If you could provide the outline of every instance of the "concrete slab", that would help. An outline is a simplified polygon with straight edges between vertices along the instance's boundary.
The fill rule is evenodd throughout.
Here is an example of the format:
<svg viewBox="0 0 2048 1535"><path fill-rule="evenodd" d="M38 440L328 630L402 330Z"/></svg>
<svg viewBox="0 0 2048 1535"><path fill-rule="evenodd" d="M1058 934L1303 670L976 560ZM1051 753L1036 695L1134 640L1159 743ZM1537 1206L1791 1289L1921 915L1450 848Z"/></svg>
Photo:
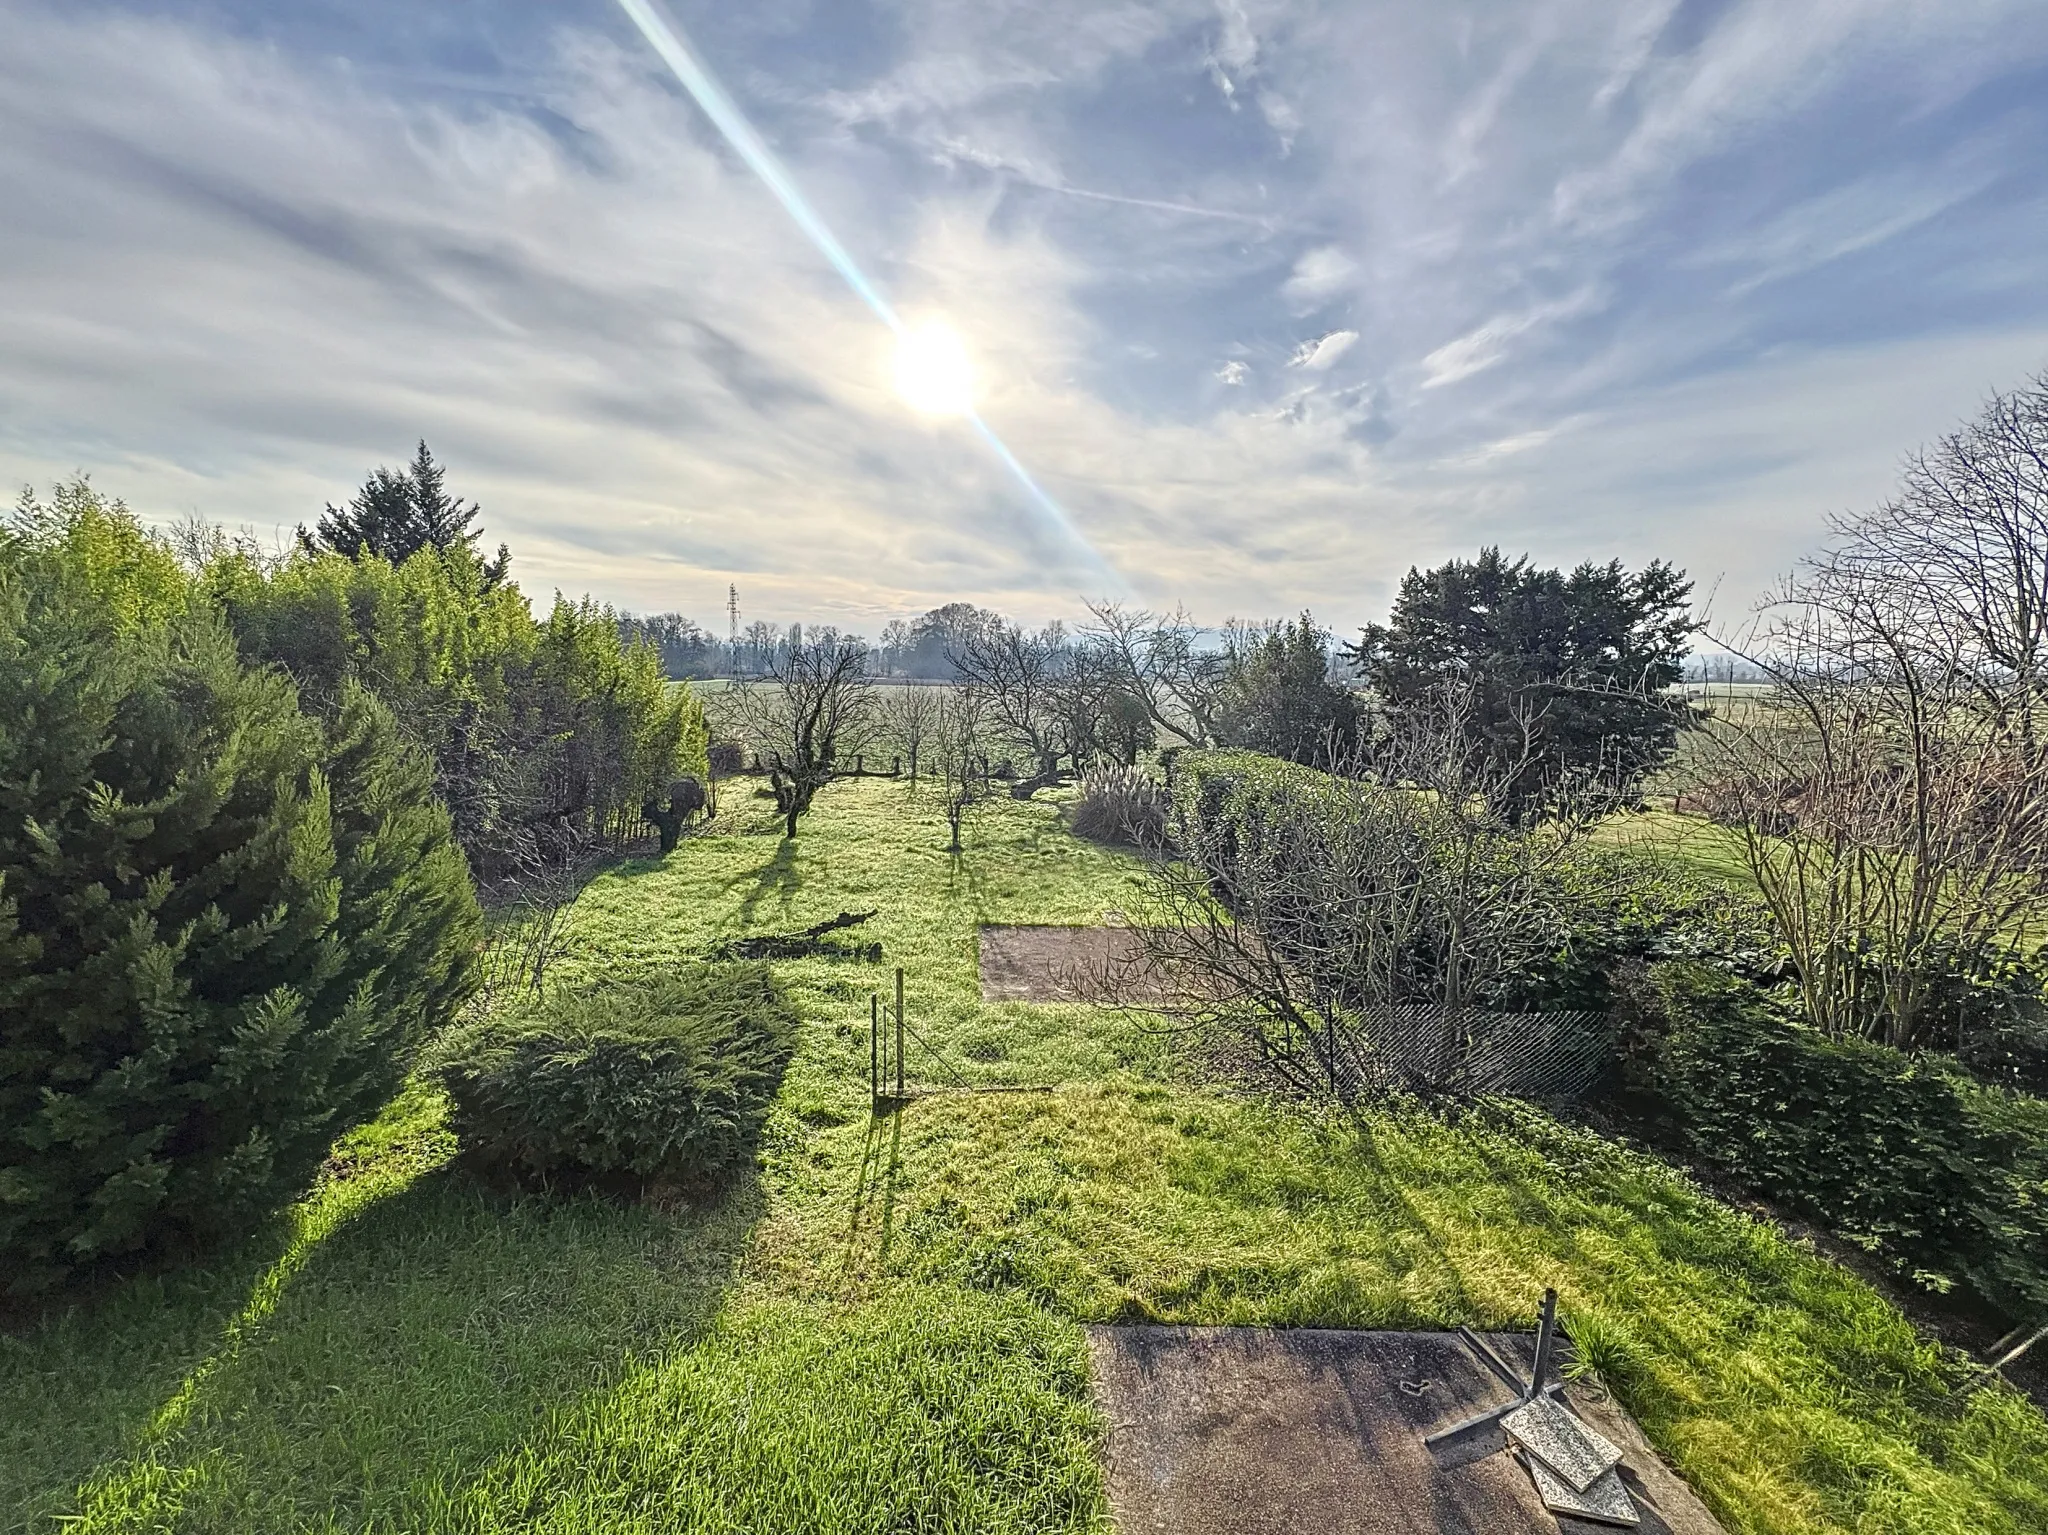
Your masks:
<svg viewBox="0 0 2048 1535"><path fill-rule="evenodd" d="M1521 1531L1614 1535L1613 1527L1550 1515L1498 1429L1432 1455L1423 1437L1509 1399L1510 1393L1472 1360L1453 1333L1178 1327L1096 1327L1088 1332L1096 1394L1111 1425L1107 1462L1109 1498L1121 1535L1512 1535ZM1721 1528L1687 1486L1656 1457L1626 1414L1600 1392L1575 1386L1566 1391L1570 1406L1626 1453L1620 1473L1642 1512L1641 1535L1722 1535ZM1488 1337L1503 1358L1526 1369L1534 1344L1529 1334L1497 1334Z"/></svg>
<svg viewBox="0 0 2048 1535"><path fill-rule="evenodd" d="M1066 926L989 926L979 930L979 964L983 1001L1084 1002L1158 1000L1164 992L1149 980L1142 935L1129 928Z"/></svg>

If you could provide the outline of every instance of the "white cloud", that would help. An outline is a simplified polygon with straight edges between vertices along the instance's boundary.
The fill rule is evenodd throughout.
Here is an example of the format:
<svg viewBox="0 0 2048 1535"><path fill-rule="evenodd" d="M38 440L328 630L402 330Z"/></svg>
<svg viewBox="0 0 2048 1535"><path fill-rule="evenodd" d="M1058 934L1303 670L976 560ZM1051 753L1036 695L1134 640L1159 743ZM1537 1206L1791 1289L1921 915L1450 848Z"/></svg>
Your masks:
<svg viewBox="0 0 2048 1535"><path fill-rule="evenodd" d="M1456 383L1497 365L1508 356L1510 342L1545 323L1575 317L1597 307L1598 298L1591 288L1552 302L1534 306L1519 313L1498 316L1427 354L1422 360L1422 389L1430 390Z"/></svg>
<svg viewBox="0 0 2048 1535"><path fill-rule="evenodd" d="M1315 308L1344 290L1357 271L1357 263L1336 246L1320 246L1310 250L1298 259L1291 274L1281 289L1283 297L1300 312Z"/></svg>
<svg viewBox="0 0 2048 1535"><path fill-rule="evenodd" d="M1359 340L1359 332L1352 330L1337 330L1311 341L1301 343L1289 361L1289 366L1310 371L1326 371Z"/></svg>
<svg viewBox="0 0 2048 1535"><path fill-rule="evenodd" d="M891 0L871 47L810 58L756 13L699 7L705 47L848 247L904 309L945 313L974 351L988 420L1140 591L1215 615L1313 608L1338 627L1378 615L1390 574L1495 541L1561 561L1618 554L1779 568L1836 508L1886 481L1899 452L2047 359L2048 285L2024 198L2042 196L2040 128L2023 113L1939 115L1941 100L1995 101L2048 59L2048 11L2035 0L1730 5L1681 38L1665 10L1569 0L1485 12L1466 30L1439 7L1198 0ZM425 434L514 549L525 585L713 613L736 578L751 614L872 624L955 596L1048 617L1092 587L968 433L911 419L888 386L888 337L640 53L573 31L540 48L515 93L394 82L285 40L248 43L212 23L1 0L0 477L41 481L78 467L163 517L193 509L286 531ZM1883 272L1794 311L1777 278L1883 244ZM1225 111L1200 77L1212 57L1281 138ZM1858 151L1872 114L1934 114L1908 138Z"/></svg>

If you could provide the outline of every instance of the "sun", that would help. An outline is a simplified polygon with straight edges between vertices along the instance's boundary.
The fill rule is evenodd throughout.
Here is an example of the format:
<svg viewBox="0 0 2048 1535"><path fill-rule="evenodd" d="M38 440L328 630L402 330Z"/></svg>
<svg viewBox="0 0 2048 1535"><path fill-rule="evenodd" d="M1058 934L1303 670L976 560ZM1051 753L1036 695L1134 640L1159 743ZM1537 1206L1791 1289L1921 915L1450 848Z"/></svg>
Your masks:
<svg viewBox="0 0 2048 1535"><path fill-rule="evenodd" d="M927 415L963 415L973 411L972 372L963 342L953 327L941 320L925 320L912 325L900 334L895 357L895 381L900 396L914 409Z"/></svg>

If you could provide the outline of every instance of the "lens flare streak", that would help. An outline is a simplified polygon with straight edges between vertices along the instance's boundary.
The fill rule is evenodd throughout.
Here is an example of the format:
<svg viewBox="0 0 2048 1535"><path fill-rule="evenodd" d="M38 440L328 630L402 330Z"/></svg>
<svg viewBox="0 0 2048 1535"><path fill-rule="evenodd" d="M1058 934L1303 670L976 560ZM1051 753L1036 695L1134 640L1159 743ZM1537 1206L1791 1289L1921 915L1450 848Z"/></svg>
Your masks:
<svg viewBox="0 0 2048 1535"><path fill-rule="evenodd" d="M739 157L756 174L798 226L868 308L900 338L906 331L906 323L864 274L736 104L687 45L680 30L654 0L619 0L622 9ZM1096 569L1122 586L1120 578L1073 524L1064 510L1034 479L981 415L970 408L962 413L1035 504Z"/></svg>

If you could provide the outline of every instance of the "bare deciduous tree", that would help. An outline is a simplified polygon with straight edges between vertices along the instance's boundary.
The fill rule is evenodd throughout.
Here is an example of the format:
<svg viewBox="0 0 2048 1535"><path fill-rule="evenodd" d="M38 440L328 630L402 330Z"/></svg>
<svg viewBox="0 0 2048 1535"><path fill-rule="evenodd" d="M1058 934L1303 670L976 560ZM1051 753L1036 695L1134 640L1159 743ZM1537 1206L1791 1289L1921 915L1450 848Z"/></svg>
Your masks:
<svg viewBox="0 0 2048 1535"><path fill-rule="evenodd" d="M873 696L864 645L832 637L791 644L770 658L768 679L734 685L722 701L770 767L770 784L789 839L796 837L799 818L808 811L818 791L838 776L840 763L864 747L874 728Z"/></svg>
<svg viewBox="0 0 2048 1535"><path fill-rule="evenodd" d="M1219 741L1217 720L1227 671L1227 655L1202 644L1204 631L1183 608L1162 614L1109 602L1089 607L1094 620L1086 629L1129 696L1138 701L1157 730L1191 747L1206 747Z"/></svg>
<svg viewBox="0 0 2048 1535"><path fill-rule="evenodd" d="M1838 578L1850 572L1882 588L1899 644L1921 667L1954 668L1971 686L1987 726L2009 737L2030 755L2048 748L2048 514L2048 373L2011 393L1993 398L1977 421L1909 458L1898 496L1871 513L1837 525L1838 538L1826 561Z"/></svg>
<svg viewBox="0 0 2048 1535"><path fill-rule="evenodd" d="M1015 623L985 625L970 631L949 655L962 684L975 695L983 727L1032 759L1031 779L1050 782L1057 774L1061 757L1069 751L1067 732L1069 717L1061 694L1071 664L1064 627L1056 622L1032 632Z"/></svg>
<svg viewBox="0 0 2048 1535"><path fill-rule="evenodd" d="M950 838L949 853L962 853L961 833L966 814L988 794L985 736L985 695L957 683L938 690L937 707L932 729L931 756L943 781Z"/></svg>
<svg viewBox="0 0 2048 1535"><path fill-rule="evenodd" d="M2048 571L2047 500L1978 498L1987 483L2012 491L2009 401L1989 412L1993 429L1959 434L1910 465L1905 499L1837 526L1835 541L1789 581L1741 650L1770 677L1768 693L1709 725L1692 756L1696 802L1732 829L1794 961L1809 1020L1836 1036L1862 1035L1904 1048L1935 1044L1927 1015L1930 992L1945 969L1977 967L2031 950L2040 930L2039 906L2048 893L2048 760L2039 735L2042 675L2026 571Z"/></svg>
<svg viewBox="0 0 2048 1535"><path fill-rule="evenodd" d="M876 711L881 734L903 755L913 791L917 785L921 756L934 735L941 710L943 688L917 684L907 684L890 688L880 694Z"/></svg>

